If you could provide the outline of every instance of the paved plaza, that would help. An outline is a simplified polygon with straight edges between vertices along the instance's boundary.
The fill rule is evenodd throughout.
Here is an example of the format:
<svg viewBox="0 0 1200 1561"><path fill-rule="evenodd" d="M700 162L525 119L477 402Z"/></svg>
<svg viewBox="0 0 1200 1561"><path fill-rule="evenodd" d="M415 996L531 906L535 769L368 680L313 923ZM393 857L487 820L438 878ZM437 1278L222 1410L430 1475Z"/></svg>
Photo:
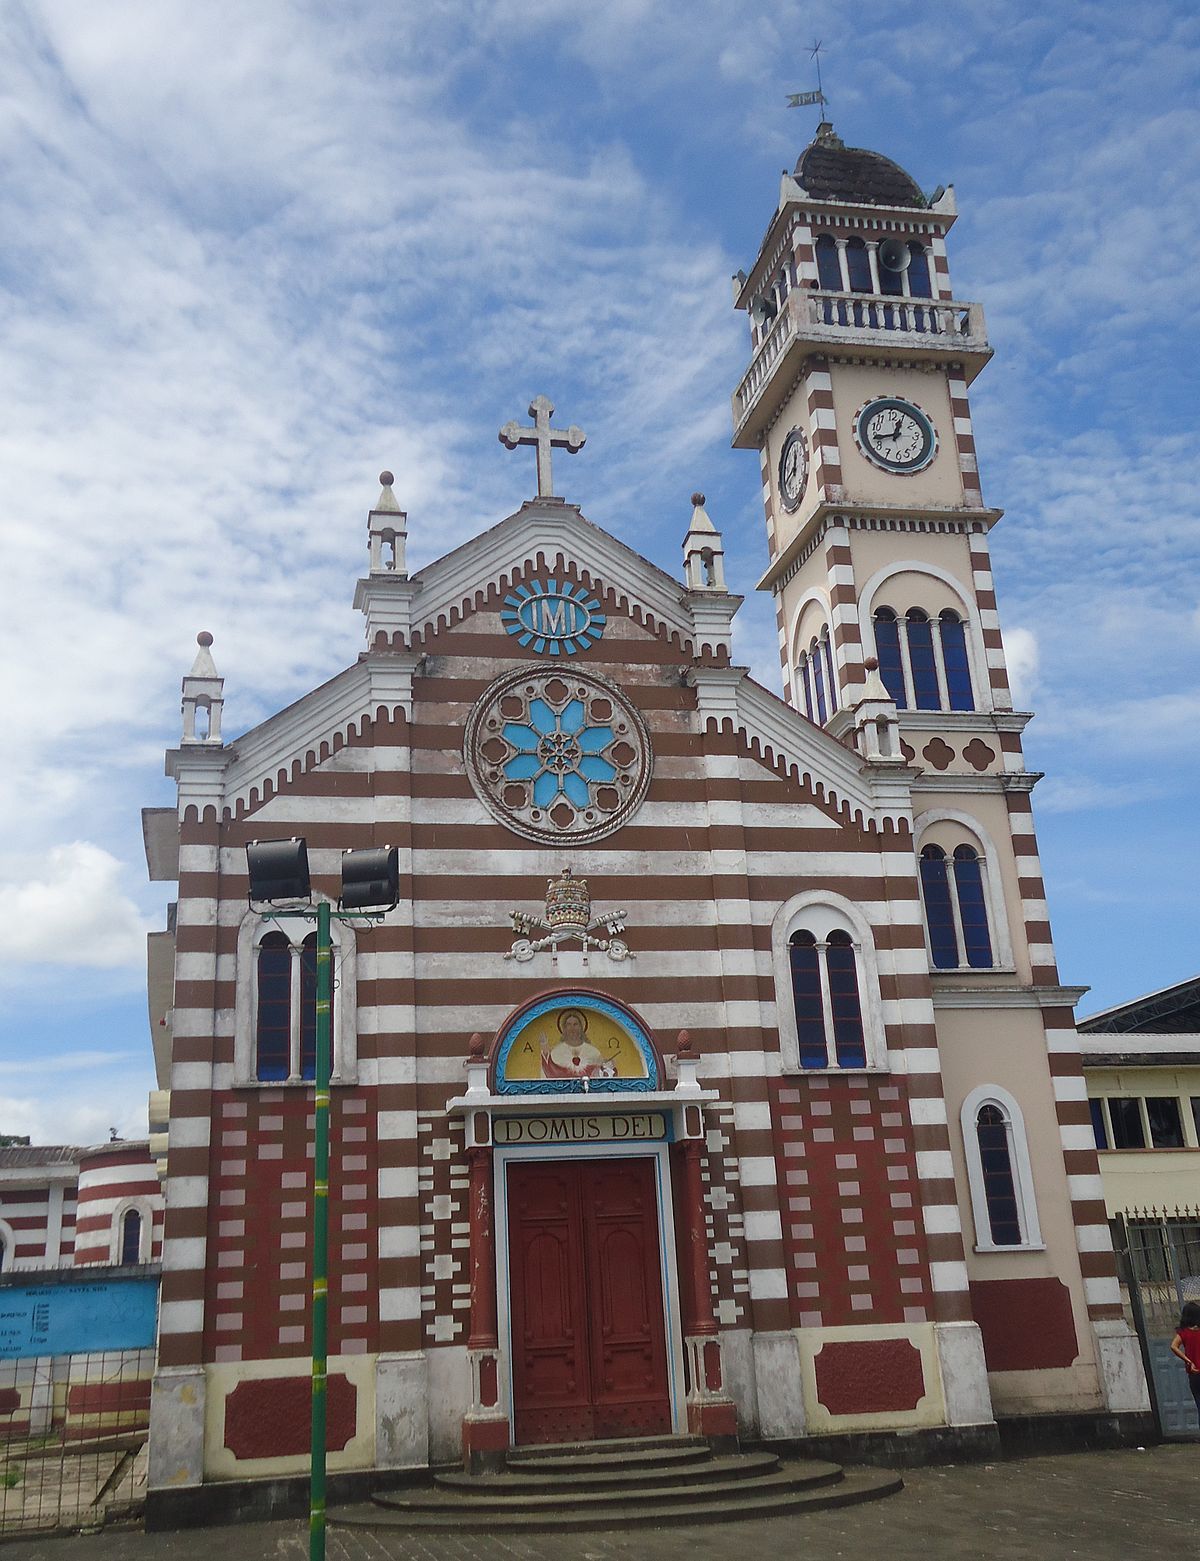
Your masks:
<svg viewBox="0 0 1200 1561"><path fill-rule="evenodd" d="M1138 1451L1101 1452L905 1471L906 1489L901 1495L858 1508L747 1524L571 1535L485 1536L430 1536L329 1531L328 1561L641 1561L770 1561L774 1557L812 1561L916 1561L962 1556L972 1561L1134 1561L1138 1558L1200 1555L1200 1445L1175 1444ZM307 1561L307 1532L302 1522L280 1522L148 1535L132 1530L61 1539L20 1540L0 1546L0 1561L252 1561Z"/></svg>

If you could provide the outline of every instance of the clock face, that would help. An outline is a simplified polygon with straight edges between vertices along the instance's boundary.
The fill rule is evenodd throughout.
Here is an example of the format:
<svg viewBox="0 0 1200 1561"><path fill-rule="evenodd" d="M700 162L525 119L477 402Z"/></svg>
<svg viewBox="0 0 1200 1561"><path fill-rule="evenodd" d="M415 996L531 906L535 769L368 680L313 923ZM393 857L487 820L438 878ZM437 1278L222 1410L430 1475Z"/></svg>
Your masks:
<svg viewBox="0 0 1200 1561"><path fill-rule="evenodd" d="M792 429L784 443L779 460L779 488L784 507L790 511L798 506L806 484L807 472L807 448L803 433L798 429Z"/></svg>
<svg viewBox="0 0 1200 1561"><path fill-rule="evenodd" d="M928 417L915 404L896 398L880 398L867 403L858 414L855 426L856 439L864 455L885 470L900 473L911 473L923 469L934 459L937 447L936 434Z"/></svg>

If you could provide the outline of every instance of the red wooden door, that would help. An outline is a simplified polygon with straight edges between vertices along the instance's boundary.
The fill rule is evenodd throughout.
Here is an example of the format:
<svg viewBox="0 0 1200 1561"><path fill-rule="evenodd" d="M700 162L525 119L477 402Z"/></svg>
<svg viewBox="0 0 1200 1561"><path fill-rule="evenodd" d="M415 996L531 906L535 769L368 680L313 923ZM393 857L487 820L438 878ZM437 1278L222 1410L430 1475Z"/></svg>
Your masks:
<svg viewBox="0 0 1200 1561"><path fill-rule="evenodd" d="M642 1159L513 1163L508 1170L510 1277L515 1432L518 1444L670 1432L671 1426L653 1161Z"/></svg>

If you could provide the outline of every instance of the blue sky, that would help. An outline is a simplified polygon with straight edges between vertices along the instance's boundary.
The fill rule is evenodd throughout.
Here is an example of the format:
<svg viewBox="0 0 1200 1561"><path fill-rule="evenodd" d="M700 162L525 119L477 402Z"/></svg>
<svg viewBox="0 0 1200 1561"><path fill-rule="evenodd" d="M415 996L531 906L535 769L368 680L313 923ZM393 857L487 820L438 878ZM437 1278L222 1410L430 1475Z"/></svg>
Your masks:
<svg viewBox="0 0 1200 1561"><path fill-rule="evenodd" d="M1053 922L1064 979L1091 986L1085 1012L1194 974L1195 780L1200 747L1200 538L1195 501L1200 17L1184 4L1054 3L1033 8L982 0L885 6L612 0L589 11L565 0L341 4L27 0L0 11L0 285L2 637L6 747L0 875L8 926L0 945L0 1129L77 1142L143 1130L151 1074L143 988L145 930L161 924L165 892L145 881L138 808L170 802L161 752L178 737L178 686L201 628L212 632L235 734L352 660L362 631L350 604L378 470L394 470L416 566L514 510L532 490L532 456L503 451L495 432L542 391L589 437L555 484L590 517L675 572L695 487L724 533L732 582L750 596L739 620L739 655L776 687L773 616L752 588L766 558L755 455L730 450L729 396L748 359L744 319L731 311L729 275L749 263L816 114L785 108L786 93L813 85L806 44L822 37L832 118L847 142L888 152L927 188L954 182L962 215L950 241L956 297L983 301L997 355L972 394L987 501L1008 511L992 539L1001 610L1020 697L1039 712L1027 740Z"/></svg>

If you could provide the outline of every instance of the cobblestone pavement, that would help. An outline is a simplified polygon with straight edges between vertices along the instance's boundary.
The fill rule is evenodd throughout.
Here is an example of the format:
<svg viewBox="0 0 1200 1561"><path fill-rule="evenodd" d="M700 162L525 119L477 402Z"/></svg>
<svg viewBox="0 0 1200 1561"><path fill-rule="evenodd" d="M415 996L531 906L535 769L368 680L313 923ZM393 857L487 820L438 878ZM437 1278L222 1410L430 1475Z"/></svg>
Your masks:
<svg viewBox="0 0 1200 1561"><path fill-rule="evenodd" d="M1102 1452L906 1471L904 1493L858 1508L750 1523L572 1535L406 1535L329 1530L328 1561L642 1561L727 1561L803 1557L805 1561L911 1561L966 1557L973 1561L1119 1561L1200 1556L1200 1445L1167 1445L1145 1451ZM128 1531L59 1539L22 1540L0 1545L0 1561L238 1561L307 1561L307 1533L302 1523L280 1522L152 1535Z"/></svg>

